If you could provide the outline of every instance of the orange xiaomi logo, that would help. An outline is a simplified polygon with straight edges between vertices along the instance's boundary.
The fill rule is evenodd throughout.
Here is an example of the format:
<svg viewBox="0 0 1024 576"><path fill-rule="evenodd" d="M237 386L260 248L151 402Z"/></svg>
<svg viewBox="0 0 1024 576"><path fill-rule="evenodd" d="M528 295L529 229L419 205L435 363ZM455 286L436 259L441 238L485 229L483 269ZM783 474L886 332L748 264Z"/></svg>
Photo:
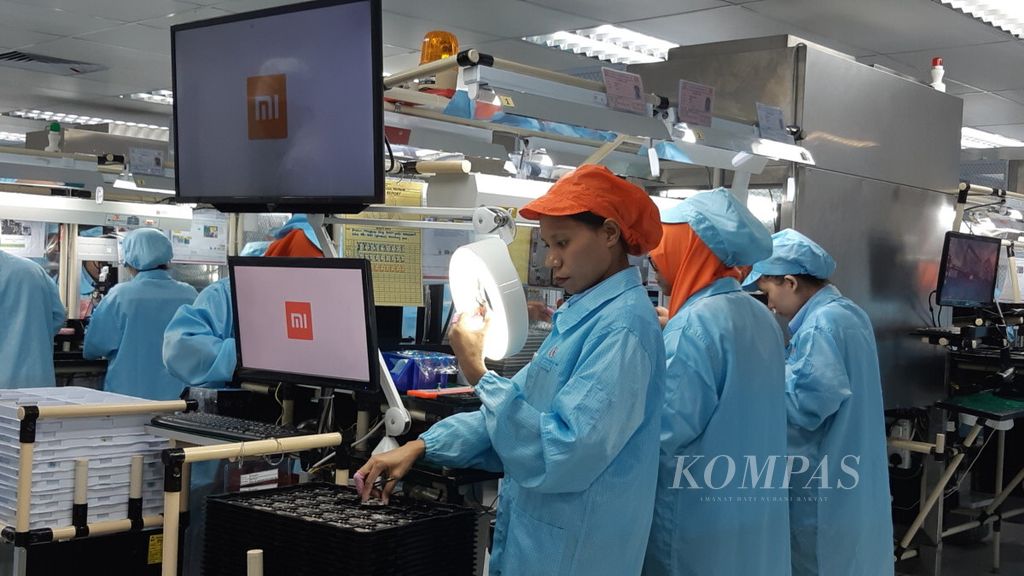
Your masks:
<svg viewBox="0 0 1024 576"><path fill-rule="evenodd" d="M255 76L247 77L247 98L248 136L250 140L265 139L283 139L288 137L286 75L282 74Z"/></svg>

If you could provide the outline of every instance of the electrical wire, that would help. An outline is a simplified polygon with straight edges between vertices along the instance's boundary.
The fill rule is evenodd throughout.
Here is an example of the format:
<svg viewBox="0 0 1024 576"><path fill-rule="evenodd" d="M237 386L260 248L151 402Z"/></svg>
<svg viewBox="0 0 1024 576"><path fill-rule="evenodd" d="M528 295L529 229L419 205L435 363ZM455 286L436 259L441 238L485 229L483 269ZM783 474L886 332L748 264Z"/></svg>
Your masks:
<svg viewBox="0 0 1024 576"><path fill-rule="evenodd" d="M384 420L382 417L362 438L358 439L351 444L352 448L362 443L375 434L380 427L384 425Z"/></svg>
<svg viewBox="0 0 1024 576"><path fill-rule="evenodd" d="M932 304L933 297L937 296L937 290L934 290L929 293L928 298L928 307L933 327L938 327L938 321L934 312ZM939 310L939 315L941 315L941 307Z"/></svg>
<svg viewBox="0 0 1024 576"><path fill-rule="evenodd" d="M385 135L384 141L389 157L389 165L386 171L390 173L394 169L395 165L395 159L389 140Z"/></svg>

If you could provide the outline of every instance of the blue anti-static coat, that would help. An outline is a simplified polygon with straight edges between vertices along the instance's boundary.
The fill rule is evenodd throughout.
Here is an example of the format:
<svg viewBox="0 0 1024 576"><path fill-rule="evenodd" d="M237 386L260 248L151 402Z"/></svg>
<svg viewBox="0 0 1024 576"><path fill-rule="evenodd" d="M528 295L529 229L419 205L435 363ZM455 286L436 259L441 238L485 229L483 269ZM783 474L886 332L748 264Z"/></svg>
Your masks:
<svg viewBox="0 0 1024 576"><path fill-rule="evenodd" d="M638 574L641 567L653 511L658 448L658 430L663 392L665 359L658 322L636 268L628 268L567 301L553 316L553 329L532 362L510 380L488 372L475 388L483 404L480 410L447 418L423 434L429 462L456 467L474 467L504 471L490 569L491 576L618 576Z"/></svg>
<svg viewBox="0 0 1024 576"><path fill-rule="evenodd" d="M829 284L812 297L789 323L792 336L787 352L787 405L790 452L810 459L808 473L794 477L791 507L794 576L882 576L894 574L892 528L883 404L875 339L868 315ZM826 454L829 489L823 491L820 480L811 478ZM844 457L846 466L854 470L857 478L844 469ZM817 502L806 499L818 496Z"/></svg>
<svg viewBox="0 0 1024 576"><path fill-rule="evenodd" d="M93 312L85 338L83 354L86 358L107 357L108 365L104 387L107 391L155 400L169 400L178 398L185 384L166 370L161 359L165 328L179 307L193 303L197 295L196 290L188 285L174 280L166 270L154 269L139 272L131 281L114 286Z"/></svg>
<svg viewBox="0 0 1024 576"><path fill-rule="evenodd" d="M53 358L53 338L63 324L66 314L54 282L39 265L31 261L0 250L0 335L0 389L55 386Z"/></svg>
<svg viewBox="0 0 1024 576"><path fill-rule="evenodd" d="M230 292L230 279L224 278L205 288L198 296L193 305L180 307L167 326L163 340L163 362L170 374L190 385L205 385L220 386L232 379L237 362L234 336L233 315Z"/></svg>
<svg viewBox="0 0 1024 576"><path fill-rule="evenodd" d="M666 393L661 436L661 461L656 507L643 575L708 576L786 576L790 567L786 493L782 487L786 450L783 338L780 329L768 309L742 291L736 279L723 278L691 296L665 327L664 338L667 356ZM748 456L756 457L756 468L761 471L770 458L775 456L774 476L755 483L748 467ZM681 474L676 481L680 455L684 463L695 462L687 469L694 481ZM730 458L735 465L734 477L727 482Z"/></svg>

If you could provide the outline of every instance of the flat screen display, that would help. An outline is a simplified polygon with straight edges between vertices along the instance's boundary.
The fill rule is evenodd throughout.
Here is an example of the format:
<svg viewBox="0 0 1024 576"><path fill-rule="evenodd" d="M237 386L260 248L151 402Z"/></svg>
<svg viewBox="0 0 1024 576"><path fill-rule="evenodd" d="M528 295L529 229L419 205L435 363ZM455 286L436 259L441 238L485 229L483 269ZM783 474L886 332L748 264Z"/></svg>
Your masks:
<svg viewBox="0 0 1024 576"><path fill-rule="evenodd" d="M259 211L358 212L366 204L383 202L383 138L380 0L343 0L304 3L179 25L172 27L176 194L178 201L211 203L225 211Z"/></svg>
<svg viewBox="0 0 1024 576"><path fill-rule="evenodd" d="M980 307L993 304L1001 243L1001 239L951 232L946 232L937 288L937 301L941 306Z"/></svg>
<svg viewBox="0 0 1024 576"><path fill-rule="evenodd" d="M368 391L378 389L379 371L369 262L362 259L230 258L229 263L235 319L238 377Z"/></svg>

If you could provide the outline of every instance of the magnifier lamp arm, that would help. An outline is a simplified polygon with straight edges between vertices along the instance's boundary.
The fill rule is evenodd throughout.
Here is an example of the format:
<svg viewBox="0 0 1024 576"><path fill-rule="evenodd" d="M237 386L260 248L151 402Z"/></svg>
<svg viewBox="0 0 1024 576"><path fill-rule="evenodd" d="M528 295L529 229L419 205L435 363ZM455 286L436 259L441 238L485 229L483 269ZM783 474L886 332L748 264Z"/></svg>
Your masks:
<svg viewBox="0 0 1024 576"><path fill-rule="evenodd" d="M411 416L404 406L381 352L378 350L379 363L381 374L380 385L388 404L388 408L384 415L385 423L385 438L400 436L408 432L411 426Z"/></svg>
<svg viewBox="0 0 1024 576"><path fill-rule="evenodd" d="M509 211L500 207L482 206L475 209L472 219L475 234L478 238L493 235L497 236L507 244L514 240L516 231L514 219Z"/></svg>

